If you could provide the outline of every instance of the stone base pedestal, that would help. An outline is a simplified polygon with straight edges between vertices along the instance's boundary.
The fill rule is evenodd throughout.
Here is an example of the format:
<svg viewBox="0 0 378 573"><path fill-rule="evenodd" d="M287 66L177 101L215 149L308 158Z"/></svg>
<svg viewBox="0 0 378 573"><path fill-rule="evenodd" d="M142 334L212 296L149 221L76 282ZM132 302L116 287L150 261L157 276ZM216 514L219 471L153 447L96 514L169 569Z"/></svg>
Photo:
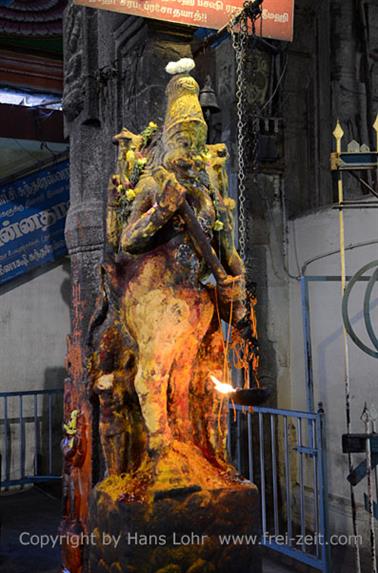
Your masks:
<svg viewBox="0 0 378 573"><path fill-rule="evenodd" d="M93 573L261 573L259 547L259 516L258 491L252 484L236 483L234 488L207 490L196 488L157 492L149 503L114 500L100 489L94 490L90 510L90 525L92 540L88 547L88 572Z"/></svg>

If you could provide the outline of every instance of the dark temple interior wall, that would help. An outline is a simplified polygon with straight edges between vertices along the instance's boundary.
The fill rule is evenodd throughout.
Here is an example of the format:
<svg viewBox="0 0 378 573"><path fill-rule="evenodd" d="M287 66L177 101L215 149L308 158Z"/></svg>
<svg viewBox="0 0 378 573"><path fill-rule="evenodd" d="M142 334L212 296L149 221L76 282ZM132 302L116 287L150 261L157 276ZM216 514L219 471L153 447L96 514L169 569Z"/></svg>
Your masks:
<svg viewBox="0 0 378 573"><path fill-rule="evenodd" d="M283 94L283 110L285 129L285 178L288 215L297 216L305 212L331 203L334 198L329 163L329 155L333 145L332 132L338 118L342 124L345 134L344 145L353 139L375 147L375 136L372 127L377 109L378 87L377 49L378 41L378 5L372 0L355 1L351 0L325 0L318 2L307 0L296 0L294 43L289 47L287 74ZM353 183L347 184L347 192L357 196L361 195L361 189Z"/></svg>

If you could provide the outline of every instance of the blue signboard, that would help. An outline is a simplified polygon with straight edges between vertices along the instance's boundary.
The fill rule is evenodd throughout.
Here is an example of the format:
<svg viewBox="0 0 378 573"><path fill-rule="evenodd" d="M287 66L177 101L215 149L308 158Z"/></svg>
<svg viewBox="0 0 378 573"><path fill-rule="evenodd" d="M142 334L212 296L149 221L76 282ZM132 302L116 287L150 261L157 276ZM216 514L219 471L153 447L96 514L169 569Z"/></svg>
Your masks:
<svg viewBox="0 0 378 573"><path fill-rule="evenodd" d="M65 221L69 203L69 161L65 159L54 164L0 186L0 284L3 284L32 270L54 261L67 254L64 236Z"/></svg>

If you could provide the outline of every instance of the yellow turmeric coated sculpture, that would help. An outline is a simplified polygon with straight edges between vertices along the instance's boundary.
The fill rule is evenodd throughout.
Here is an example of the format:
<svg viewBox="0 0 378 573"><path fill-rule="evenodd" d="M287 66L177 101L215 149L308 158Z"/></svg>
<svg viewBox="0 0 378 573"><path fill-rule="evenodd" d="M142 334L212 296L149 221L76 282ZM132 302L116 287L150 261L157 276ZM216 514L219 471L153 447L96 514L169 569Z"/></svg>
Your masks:
<svg viewBox="0 0 378 573"><path fill-rule="evenodd" d="M211 375L224 382L229 382L229 369L220 320L236 325L245 315L244 266L234 246L232 217L233 201L228 196L226 168L227 153L225 145L207 145L207 128L198 99L198 83L185 71L187 61L182 62L167 86L167 110L162 130L151 122L142 134L136 135L124 129L114 138L119 147L117 171L110 181L107 216L107 254L103 269L103 290L97 311L92 320L89 343L92 349L90 372L92 390L99 403L99 431L107 475L101 485L114 498L143 499L152 491L198 486L205 488L225 487L233 481L233 473L225 458L225 442L227 402L216 390ZM209 268L205 247L211 251L213 266ZM195 225L190 226L190 213Z"/></svg>

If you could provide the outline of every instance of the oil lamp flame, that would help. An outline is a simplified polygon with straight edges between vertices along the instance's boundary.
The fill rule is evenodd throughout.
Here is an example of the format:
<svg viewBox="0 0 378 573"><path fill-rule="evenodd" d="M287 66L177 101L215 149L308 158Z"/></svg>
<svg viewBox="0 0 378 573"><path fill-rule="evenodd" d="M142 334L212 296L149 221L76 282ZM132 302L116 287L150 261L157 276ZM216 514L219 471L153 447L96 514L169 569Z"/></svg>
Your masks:
<svg viewBox="0 0 378 573"><path fill-rule="evenodd" d="M210 375L210 377L217 391L222 394L228 394L236 392L236 390L232 385L225 383L223 383L217 379L214 375Z"/></svg>

